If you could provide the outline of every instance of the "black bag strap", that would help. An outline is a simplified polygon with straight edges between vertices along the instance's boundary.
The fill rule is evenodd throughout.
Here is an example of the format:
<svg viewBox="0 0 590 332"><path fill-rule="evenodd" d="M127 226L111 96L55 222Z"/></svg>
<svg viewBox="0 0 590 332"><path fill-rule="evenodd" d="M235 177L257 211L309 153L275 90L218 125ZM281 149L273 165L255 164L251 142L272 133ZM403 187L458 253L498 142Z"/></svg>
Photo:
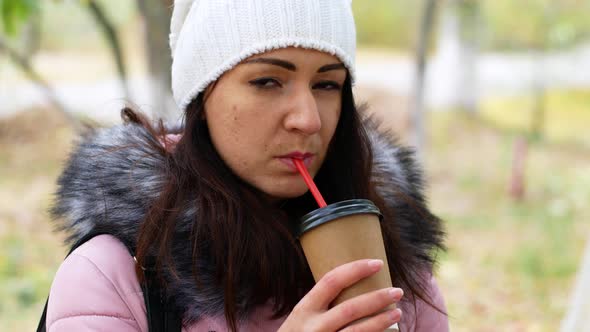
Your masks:
<svg viewBox="0 0 590 332"><path fill-rule="evenodd" d="M45 304L43 312L41 317L36 331L39 332L46 332L46 318L48 302L48 299L47 299Z"/></svg>
<svg viewBox="0 0 590 332"><path fill-rule="evenodd" d="M153 264L149 264L152 265L148 268L142 267L144 275L144 282L142 286L147 315L149 330L151 332L181 331L182 325L182 321L177 311L173 309L170 299L167 299L161 288L158 284L157 277Z"/></svg>
<svg viewBox="0 0 590 332"><path fill-rule="evenodd" d="M144 300L147 313L148 327L150 332L159 332L170 331L172 332L181 331L182 325L182 321L177 311L172 309L170 302L165 300L166 298L157 284L154 270L151 268L146 269L142 268L144 272L145 282L141 285L144 296ZM109 233L99 232L91 232L80 239L72 246L66 258L76 249L83 244L94 237ZM37 332L46 332L46 318L49 295L45 304L44 309L37 328ZM135 259L133 251L126 245L131 255Z"/></svg>

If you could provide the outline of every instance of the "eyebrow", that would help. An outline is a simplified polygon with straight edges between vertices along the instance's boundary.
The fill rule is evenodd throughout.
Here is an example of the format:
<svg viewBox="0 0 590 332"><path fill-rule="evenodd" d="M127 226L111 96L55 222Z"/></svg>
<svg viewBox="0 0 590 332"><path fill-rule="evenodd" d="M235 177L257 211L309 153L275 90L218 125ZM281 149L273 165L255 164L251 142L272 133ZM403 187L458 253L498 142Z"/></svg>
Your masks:
<svg viewBox="0 0 590 332"><path fill-rule="evenodd" d="M244 63L249 64L268 64L278 66L294 72L297 71L296 65L290 62L274 58L255 58L244 61ZM347 69L343 63L335 63L331 64L325 65L318 69L317 73L322 73L333 70Z"/></svg>

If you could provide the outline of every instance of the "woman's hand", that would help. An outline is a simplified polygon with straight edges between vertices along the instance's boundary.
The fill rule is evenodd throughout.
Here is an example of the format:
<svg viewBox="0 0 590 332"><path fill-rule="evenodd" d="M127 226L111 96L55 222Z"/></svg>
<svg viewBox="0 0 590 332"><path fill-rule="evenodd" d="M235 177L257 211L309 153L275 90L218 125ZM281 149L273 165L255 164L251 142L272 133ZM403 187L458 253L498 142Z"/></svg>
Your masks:
<svg viewBox="0 0 590 332"><path fill-rule="evenodd" d="M341 291L363 279L372 275L379 271L383 265L382 260L358 260L338 267L327 273L294 308L281 327L278 332L305 331L320 332L347 331L377 331L382 332L401 319L401 310L397 309L384 312L351 326L346 325L359 319L376 314L388 306L399 301L403 295L402 289L392 288L383 289L357 296L329 309L329 304L339 295Z"/></svg>

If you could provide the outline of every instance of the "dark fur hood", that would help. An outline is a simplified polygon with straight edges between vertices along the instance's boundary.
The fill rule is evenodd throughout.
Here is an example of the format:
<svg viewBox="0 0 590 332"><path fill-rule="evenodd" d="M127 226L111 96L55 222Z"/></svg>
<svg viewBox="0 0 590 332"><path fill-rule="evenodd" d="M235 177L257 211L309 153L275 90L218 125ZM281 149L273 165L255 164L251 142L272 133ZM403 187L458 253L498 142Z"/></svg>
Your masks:
<svg viewBox="0 0 590 332"><path fill-rule="evenodd" d="M70 245L90 232L103 232L112 234L133 249L140 223L151 203L159 194L164 182L166 158L154 145L159 143L140 125L126 124L108 128L99 129L80 139L70 156L58 181L58 188L52 212L58 230L63 231L68 235L66 243ZM443 248L443 233L441 221L428 211L423 194L423 178L410 150L397 145L390 135L379 131L374 121L367 119L366 124L374 149L374 179L378 184L378 191L390 209L395 210L396 222L401 232L401 242L410 247L427 272L431 271L436 250ZM178 243L172 252L182 262L177 266L181 279L170 283L169 287L178 307L184 314L185 320L194 321L205 315L218 315L223 312L223 291L213 280L213 268L205 262L197 262L204 287L197 288L192 279L191 252ZM184 210L177 225L177 232L188 232L193 222L198 221L197 212L193 209ZM414 202L397 198L400 192L412 198ZM423 212L416 214L416 207Z"/></svg>

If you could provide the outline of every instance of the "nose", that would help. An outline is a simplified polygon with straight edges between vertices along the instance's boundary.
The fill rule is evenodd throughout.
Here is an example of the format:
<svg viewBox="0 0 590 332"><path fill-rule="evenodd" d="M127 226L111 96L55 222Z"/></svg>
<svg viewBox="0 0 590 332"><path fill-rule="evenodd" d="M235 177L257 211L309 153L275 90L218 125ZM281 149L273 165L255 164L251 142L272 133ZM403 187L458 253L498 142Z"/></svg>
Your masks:
<svg viewBox="0 0 590 332"><path fill-rule="evenodd" d="M289 106L289 110L284 120L285 128L290 131L297 131L307 135L311 135L317 133L321 128L321 119L316 100L312 92L308 89L301 89L292 97L292 101Z"/></svg>

